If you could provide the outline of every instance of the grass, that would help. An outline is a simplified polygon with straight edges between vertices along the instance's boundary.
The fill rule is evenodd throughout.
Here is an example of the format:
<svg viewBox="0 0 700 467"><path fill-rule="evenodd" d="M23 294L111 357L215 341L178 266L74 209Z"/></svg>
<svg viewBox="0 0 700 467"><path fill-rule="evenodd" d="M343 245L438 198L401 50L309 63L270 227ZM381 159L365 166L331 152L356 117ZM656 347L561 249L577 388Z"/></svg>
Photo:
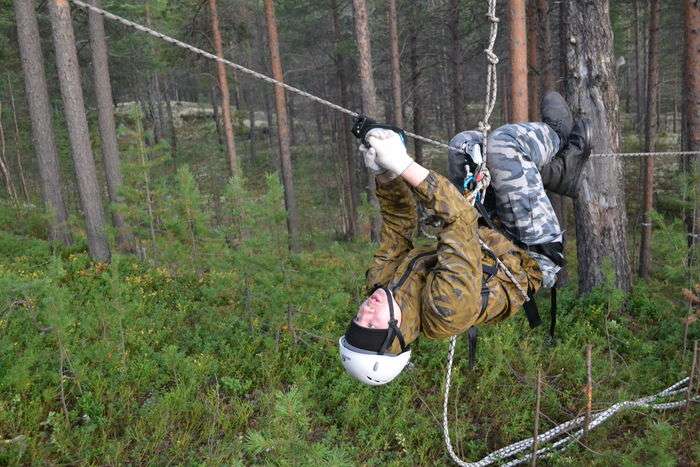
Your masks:
<svg viewBox="0 0 700 467"><path fill-rule="evenodd" d="M131 256L117 255L109 266L90 262L83 243L68 250L40 241L42 216L0 208L0 421L0 460L0 464L122 464L429 465L449 463L441 435L442 384L448 342L421 340L415 346L414 366L392 384L381 388L361 386L345 375L337 358L336 342L362 295L362 278L373 247L365 241L334 242L336 188L326 176L331 160L318 157L307 147L295 151L296 177L305 233L305 252L290 257L279 234L284 228L279 183L264 176L271 168L269 153L258 151L259 161L244 160L248 203L239 205L248 234L235 249L229 248L216 229L201 234L196 264L190 260L191 246L174 234L167 236L167 260L143 262ZM594 409L657 392L684 377L690 369L690 356L682 352L684 306L679 296L684 277L672 247L682 241L679 225L673 224L657 235L657 277L625 295L606 283L587 297L577 299L573 285L561 291L557 344L547 343L545 326L530 331L522 314L504 323L481 329L477 368L468 371L465 339L459 341L450 409L452 436L459 455L472 461L533 433L536 369L543 368L542 429L580 414L585 406L585 345L593 344ZM633 411L618 415L551 462L556 465L697 465L700 461L698 405L687 411ZM186 136L180 141L197 183L220 195L226 191L219 162L189 154ZM696 324L690 330L690 340L700 338ZM169 194L173 206L181 205L174 191Z"/></svg>

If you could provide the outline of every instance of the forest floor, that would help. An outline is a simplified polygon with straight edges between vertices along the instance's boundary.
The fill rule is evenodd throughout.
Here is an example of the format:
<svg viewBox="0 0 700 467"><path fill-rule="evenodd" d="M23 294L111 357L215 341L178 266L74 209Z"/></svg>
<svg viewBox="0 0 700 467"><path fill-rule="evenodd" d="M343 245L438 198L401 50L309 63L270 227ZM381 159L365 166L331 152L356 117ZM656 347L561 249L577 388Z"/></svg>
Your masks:
<svg viewBox="0 0 700 467"><path fill-rule="evenodd" d="M345 375L337 357L337 339L362 297L364 271L373 249L367 241L336 241L337 216L335 182L327 175L332 154L321 156L303 145L295 149L295 173L305 233L303 253L291 257L276 232L285 225L279 215L280 189L263 176L275 167L268 152L260 148L254 160L244 155L243 166L255 204L264 213L249 222L260 231L232 249L213 232L196 248L161 244L160 260L141 261L132 256L116 254L111 265L91 263L83 242L72 248L57 247L37 238L43 234L42 219L29 208L1 207L0 218L0 464L125 464L428 465L449 464L441 434L442 393L447 342L421 340L414 346L414 365L393 383L381 388L364 387ZM540 431L584 413L585 345L593 345L593 410L601 410L617 402L656 393L688 375L691 349L684 351L682 318L688 313L680 292L689 282L682 266L684 235L679 222L655 225L655 275L649 282L638 282L627 296L607 283L585 298L576 297L576 274L558 296L560 309L556 345L547 342L545 325L530 331L523 315L480 330L477 366L467 369L465 339L459 340L450 408L452 435L458 455L475 461L494 450L533 434L536 374L541 367L543 379ZM691 408L665 412L638 410L620 413L548 463L559 465L700 465L700 405ZM182 150L199 186L223 190L226 163L201 156L212 148L192 135L181 138ZM689 328L688 348L700 335L697 322ZM567 248L571 271L575 271L574 241ZM547 310L547 294L542 295L542 310Z"/></svg>

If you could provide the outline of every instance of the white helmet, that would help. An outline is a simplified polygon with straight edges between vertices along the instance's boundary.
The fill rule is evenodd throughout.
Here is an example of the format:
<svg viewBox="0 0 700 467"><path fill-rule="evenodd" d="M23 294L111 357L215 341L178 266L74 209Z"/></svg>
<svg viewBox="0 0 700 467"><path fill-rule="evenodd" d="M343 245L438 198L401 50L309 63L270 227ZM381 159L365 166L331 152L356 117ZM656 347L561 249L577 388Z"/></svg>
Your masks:
<svg viewBox="0 0 700 467"><path fill-rule="evenodd" d="M376 352L360 349L353 346L347 343L345 336L341 336L339 340L339 347L342 363L347 372L361 382L370 385L383 385L393 380L404 368L409 362L411 355L411 349L407 350L398 355L388 354L381 355Z"/></svg>
<svg viewBox="0 0 700 467"><path fill-rule="evenodd" d="M382 287L387 294L390 314L388 329L382 330L364 328L352 321L345 335L339 338L339 351L342 363L347 372L362 383L375 386L385 384L393 380L407 365L411 356L411 350L405 343L394 314L393 299L388 289ZM401 353L397 355L385 353L395 338L398 338L401 348ZM350 344L348 340L354 343L355 345ZM358 345L366 348L360 348Z"/></svg>

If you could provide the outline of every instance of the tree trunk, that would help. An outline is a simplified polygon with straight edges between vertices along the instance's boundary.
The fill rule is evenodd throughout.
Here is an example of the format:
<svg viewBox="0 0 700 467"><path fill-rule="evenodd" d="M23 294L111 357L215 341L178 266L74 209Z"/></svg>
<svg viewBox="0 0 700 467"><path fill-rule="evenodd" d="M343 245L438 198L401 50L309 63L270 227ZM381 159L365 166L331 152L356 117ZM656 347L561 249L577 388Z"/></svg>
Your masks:
<svg viewBox="0 0 700 467"><path fill-rule="evenodd" d="M90 10L88 14L89 18L90 43L91 47L94 75L94 82L104 166L109 196L111 203L115 204L123 202L120 191L123 180L121 170L114 115L114 108L109 71L108 52L103 20L102 16ZM120 250L129 252L133 250L133 238L129 228L124 218L116 208L112 206L111 211L113 223L117 233L117 240ZM101 7L99 0L91 0L91 4L97 7Z"/></svg>
<svg viewBox="0 0 700 467"><path fill-rule="evenodd" d="M29 202L30 198L26 179L23 166L20 148L20 135L17 116L17 111L15 103L14 94L10 78L8 77L8 89L13 116L15 149L17 163L23 195L26 201Z"/></svg>
<svg viewBox="0 0 700 467"><path fill-rule="evenodd" d="M272 151L272 133L274 125L272 107L270 100L269 94L263 90L263 97L265 108L266 117L268 132L267 130L268 149L271 154Z"/></svg>
<svg viewBox="0 0 700 467"><path fill-rule="evenodd" d="M421 93L419 86L421 72L420 68L418 52L418 38L419 24L414 17L414 23L411 29L409 40L410 58L412 104L413 110L413 132L417 134L423 134L423 105ZM414 159L419 164L423 164L423 142L414 138ZM418 7L414 9L419 13Z"/></svg>
<svg viewBox="0 0 700 467"><path fill-rule="evenodd" d="M396 0L387 0L387 13L389 30L390 46L391 67L392 87L393 104L394 124L401 128L404 126L403 118L400 65L399 39L397 21Z"/></svg>
<svg viewBox="0 0 700 467"><path fill-rule="evenodd" d="M454 118L447 115L451 110L451 74L448 70L449 62L448 54L446 45L443 43L440 48L440 63L438 79L435 82L436 92L437 118L436 122L438 129L442 131L445 137L449 139L456 133L452 127L454 123Z"/></svg>
<svg viewBox="0 0 700 467"><path fill-rule="evenodd" d="M540 42L538 14L537 6L534 0L527 1L527 52L528 74L528 111L529 121L540 121L539 111L540 93L542 78L543 67L538 48Z"/></svg>
<svg viewBox="0 0 700 467"><path fill-rule="evenodd" d="M641 28L641 16L639 0L634 0L634 33L635 76L636 114L635 128L638 134L641 132L642 120L643 120L642 111L643 94L641 81L643 73L640 56L640 49L642 48L640 44L641 34L640 32Z"/></svg>
<svg viewBox="0 0 700 467"><path fill-rule="evenodd" d="M465 122L466 110L464 92L465 83L463 62L464 58L464 54L461 43L460 24L461 12L459 0L450 0L448 11L448 28L450 33L451 43L449 47L449 53L451 72L451 89L454 126L454 132L457 133L467 128Z"/></svg>
<svg viewBox="0 0 700 467"><path fill-rule="evenodd" d="M252 103L253 100L251 96L249 103L248 109L250 125L249 132L249 144L250 160L255 162L256 156L256 149L255 145L256 141L255 115L254 107ZM252 96L253 92L249 93Z"/></svg>
<svg viewBox="0 0 700 467"><path fill-rule="evenodd" d="M88 243L90 254L94 261L109 262L110 253L104 228L104 220L100 189L98 183L94 158L92 151L82 92L81 79L68 0L49 0L49 4L58 75L76 174L81 202L85 217Z"/></svg>
<svg viewBox="0 0 700 467"><path fill-rule="evenodd" d="M502 115L502 120L504 123L510 121L510 104L509 99L510 91L508 83L509 78L509 74L505 69L500 80L501 90L500 94L502 101L501 111Z"/></svg>
<svg viewBox="0 0 700 467"><path fill-rule="evenodd" d="M144 192L148 216L149 234L153 256L155 257L158 253L156 240L155 227L154 205L151 190L150 176L148 164L148 157L146 147L146 142L142 116L140 114L136 122L136 130L138 141L138 152L144 179ZM145 248L142 257L146 259Z"/></svg>
<svg viewBox="0 0 700 467"><path fill-rule="evenodd" d="M548 0L537 0L537 17L540 27L540 35L539 50L541 69L543 80L542 86L545 91L554 90L556 85L556 76L553 65L552 56L552 35L549 17L550 15L550 8ZM539 106L539 102L536 104Z"/></svg>
<svg viewBox="0 0 700 467"><path fill-rule="evenodd" d="M154 132L157 132L157 140L159 141L165 138L166 133L165 128L165 118L163 108L163 95L160 76L160 73L156 72L153 76L152 85L152 91L151 95L154 111Z"/></svg>
<svg viewBox="0 0 700 467"><path fill-rule="evenodd" d="M509 42L511 73L511 122L524 122L528 120L528 77L527 54L526 19L526 11L525 0L508 0L508 23L510 30L510 44Z"/></svg>
<svg viewBox="0 0 700 467"><path fill-rule="evenodd" d="M567 53L569 41L567 15L567 2L561 0L559 3L559 68L559 89L562 95L566 95L566 87L569 77L567 58Z"/></svg>
<svg viewBox="0 0 700 467"><path fill-rule="evenodd" d="M356 39L359 53L359 70L361 93L362 109L365 114L380 121L384 119L377 99L373 73L370 36L368 26L368 16L366 0L353 0ZM368 181L367 187L368 199L374 210L371 221L371 239L374 243L379 241L382 221L379 212L379 205L376 195L376 189L374 177L369 176L365 170Z"/></svg>
<svg viewBox="0 0 700 467"><path fill-rule="evenodd" d="M300 251L299 236L299 219L293 182L289 130L286 99L284 88L275 85L275 100L277 116L277 128L282 177L285 195L285 202L287 213L287 224L289 236L289 247L291 252L295 253ZM279 50L277 24L272 0L265 0L265 15L267 23L268 38L273 76L277 81L284 81L282 66Z"/></svg>
<svg viewBox="0 0 700 467"><path fill-rule="evenodd" d="M619 101L614 72L613 37L607 0L592 0L585 2L568 2L566 16L568 20L568 68L574 71L567 83L567 101L575 104L574 112L592 120L593 151L600 153L616 153L619 148ZM604 281L604 264L608 261L612 263L616 286L625 291L630 289L630 269L627 245L625 204L623 194L621 160L616 157L592 158L584 169L575 207L576 215L577 247L580 293L587 293Z"/></svg>
<svg viewBox="0 0 700 467"><path fill-rule="evenodd" d="M657 135L658 104L657 100L659 84L659 32L661 8L660 0L651 0L651 7L649 25L649 44L647 90L647 104L645 124L645 150L650 152L655 150ZM651 214L653 206L654 157L646 157L645 161L643 206L644 216L641 235L639 273L640 277L645 279L649 277L651 262L651 248L652 226Z"/></svg>
<svg viewBox="0 0 700 467"><path fill-rule="evenodd" d="M683 132L684 150L691 151L700 151L700 6L695 0L684 0L685 55L684 60L684 91ZM700 196L700 190L698 186L698 162L699 156L685 156L684 161L685 169L690 185L688 192L689 199L694 200L693 208L686 210L685 220L688 233L688 244L689 250L688 261L689 271L695 263L694 258L700 232L700 209L698 209L698 196Z"/></svg>
<svg viewBox="0 0 700 467"><path fill-rule="evenodd" d="M289 120L290 138L290 142L291 146L297 146L297 141L294 123L295 117L295 111L294 98L290 95L287 100Z"/></svg>
<svg viewBox="0 0 700 467"><path fill-rule="evenodd" d="M216 86L212 84L210 88L210 96L213 113L213 117L216 127L218 142L219 146L224 146L224 140L219 113L219 104L216 91Z"/></svg>
<svg viewBox="0 0 700 467"><path fill-rule="evenodd" d="M229 166L229 170L232 177L237 175L238 171L238 165L231 112L230 96L227 73L225 65L221 62L217 62L218 79L219 83L222 105L223 122L225 131L225 137ZM211 16L211 23L216 53L219 58L224 58L221 33L220 32L216 0L209 0L209 4Z"/></svg>
<svg viewBox="0 0 700 467"><path fill-rule="evenodd" d="M536 9L533 19L535 23L532 34L528 36L528 47L535 45L537 52L533 53L539 58L531 61L530 71L534 63L538 64L537 70L540 78L541 88L531 85L531 89L547 91L556 89L556 76L553 65L552 56L552 41L549 17L550 9L548 0L536 0ZM563 232L566 232L566 217L564 199L561 195L551 192L547 193ZM540 96L538 91L536 98L530 100L530 116L533 121L540 121ZM568 281L568 274L565 267L560 271L557 286L563 286Z"/></svg>
<svg viewBox="0 0 700 467"><path fill-rule="evenodd" d="M72 244L72 239L67 222L68 216L61 190L60 173L52 119L52 110L49 99L37 20L33 0L14 1L18 38L24 76L26 93L32 127L32 136L40 173L42 194L45 205L51 216L49 238L53 241L59 241L66 245Z"/></svg>
<svg viewBox="0 0 700 467"><path fill-rule="evenodd" d="M171 152L171 156L175 170L177 170L177 156L178 144L175 121L172 106L172 100L174 99L175 91L174 93L175 85L171 78L168 81L168 91L166 95L166 107L169 131L169 136Z"/></svg>
<svg viewBox="0 0 700 467"><path fill-rule="evenodd" d="M2 102L0 102L0 171L4 180L5 185L8 196L14 203L18 203L18 198L16 190L12 181L12 179L6 159L6 144L4 128L2 121Z"/></svg>
<svg viewBox="0 0 700 467"><path fill-rule="evenodd" d="M350 240L355 238L358 230L357 221L357 184L353 161L353 153L350 130L346 116L338 116L339 120L340 142L340 156L343 162L342 169L345 173L341 178L345 184L343 191L345 201L347 224L346 236ZM335 55L336 73L340 105L346 108L350 106L347 85L348 81L347 76L346 60L340 48L342 40L342 33L340 25L338 6L337 0L331 2L334 37L336 51Z"/></svg>

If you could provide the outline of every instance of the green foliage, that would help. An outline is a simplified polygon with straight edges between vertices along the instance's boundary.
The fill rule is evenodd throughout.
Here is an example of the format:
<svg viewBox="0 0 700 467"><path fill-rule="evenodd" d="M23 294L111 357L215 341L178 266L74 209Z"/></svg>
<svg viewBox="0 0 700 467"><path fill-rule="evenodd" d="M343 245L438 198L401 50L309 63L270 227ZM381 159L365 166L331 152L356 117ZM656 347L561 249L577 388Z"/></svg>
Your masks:
<svg viewBox="0 0 700 467"><path fill-rule="evenodd" d="M116 255L111 266L93 264L85 252L53 251L46 243L0 232L0 349L0 431L6 439L22 436L0 450L0 462L12 464L41 463L167 463L320 465L391 464L434 464L447 462L438 423L446 343L423 340L414 345L414 366L394 384L380 388L361 387L344 374L337 360L336 340L361 295L363 270L372 248L365 243L329 244L295 257L287 255L280 181L268 175L266 191L253 194L242 179L230 179L220 203L231 216L220 230L211 229L206 204L191 171L182 166L167 189L167 209L161 209L165 235L174 251L179 244L183 256L161 253L164 266L151 266L130 257ZM531 435L534 376L541 365L545 378L541 411L554 421L563 421L580 412L585 403L581 388L585 381L584 346L593 344L594 403L597 407L655 392L682 377L689 368L680 348L684 310L661 282L639 283L628 297L615 289L610 271L604 285L582 300L569 287L561 292L557 346L550 346L541 328L529 332L523 316L481 330L477 369L467 371L465 342L458 345L450 418L459 454L473 460L500 446ZM592 458L588 450L575 446L556 459L572 464L620 462L625 465L672 464L682 452L691 463L697 462L697 450L688 449L698 408L686 413L625 413L591 433L585 444L602 456ZM227 260L202 254L210 241ZM192 261L190 232L195 232L197 258ZM691 329L689 339L698 338L698 329Z"/></svg>

